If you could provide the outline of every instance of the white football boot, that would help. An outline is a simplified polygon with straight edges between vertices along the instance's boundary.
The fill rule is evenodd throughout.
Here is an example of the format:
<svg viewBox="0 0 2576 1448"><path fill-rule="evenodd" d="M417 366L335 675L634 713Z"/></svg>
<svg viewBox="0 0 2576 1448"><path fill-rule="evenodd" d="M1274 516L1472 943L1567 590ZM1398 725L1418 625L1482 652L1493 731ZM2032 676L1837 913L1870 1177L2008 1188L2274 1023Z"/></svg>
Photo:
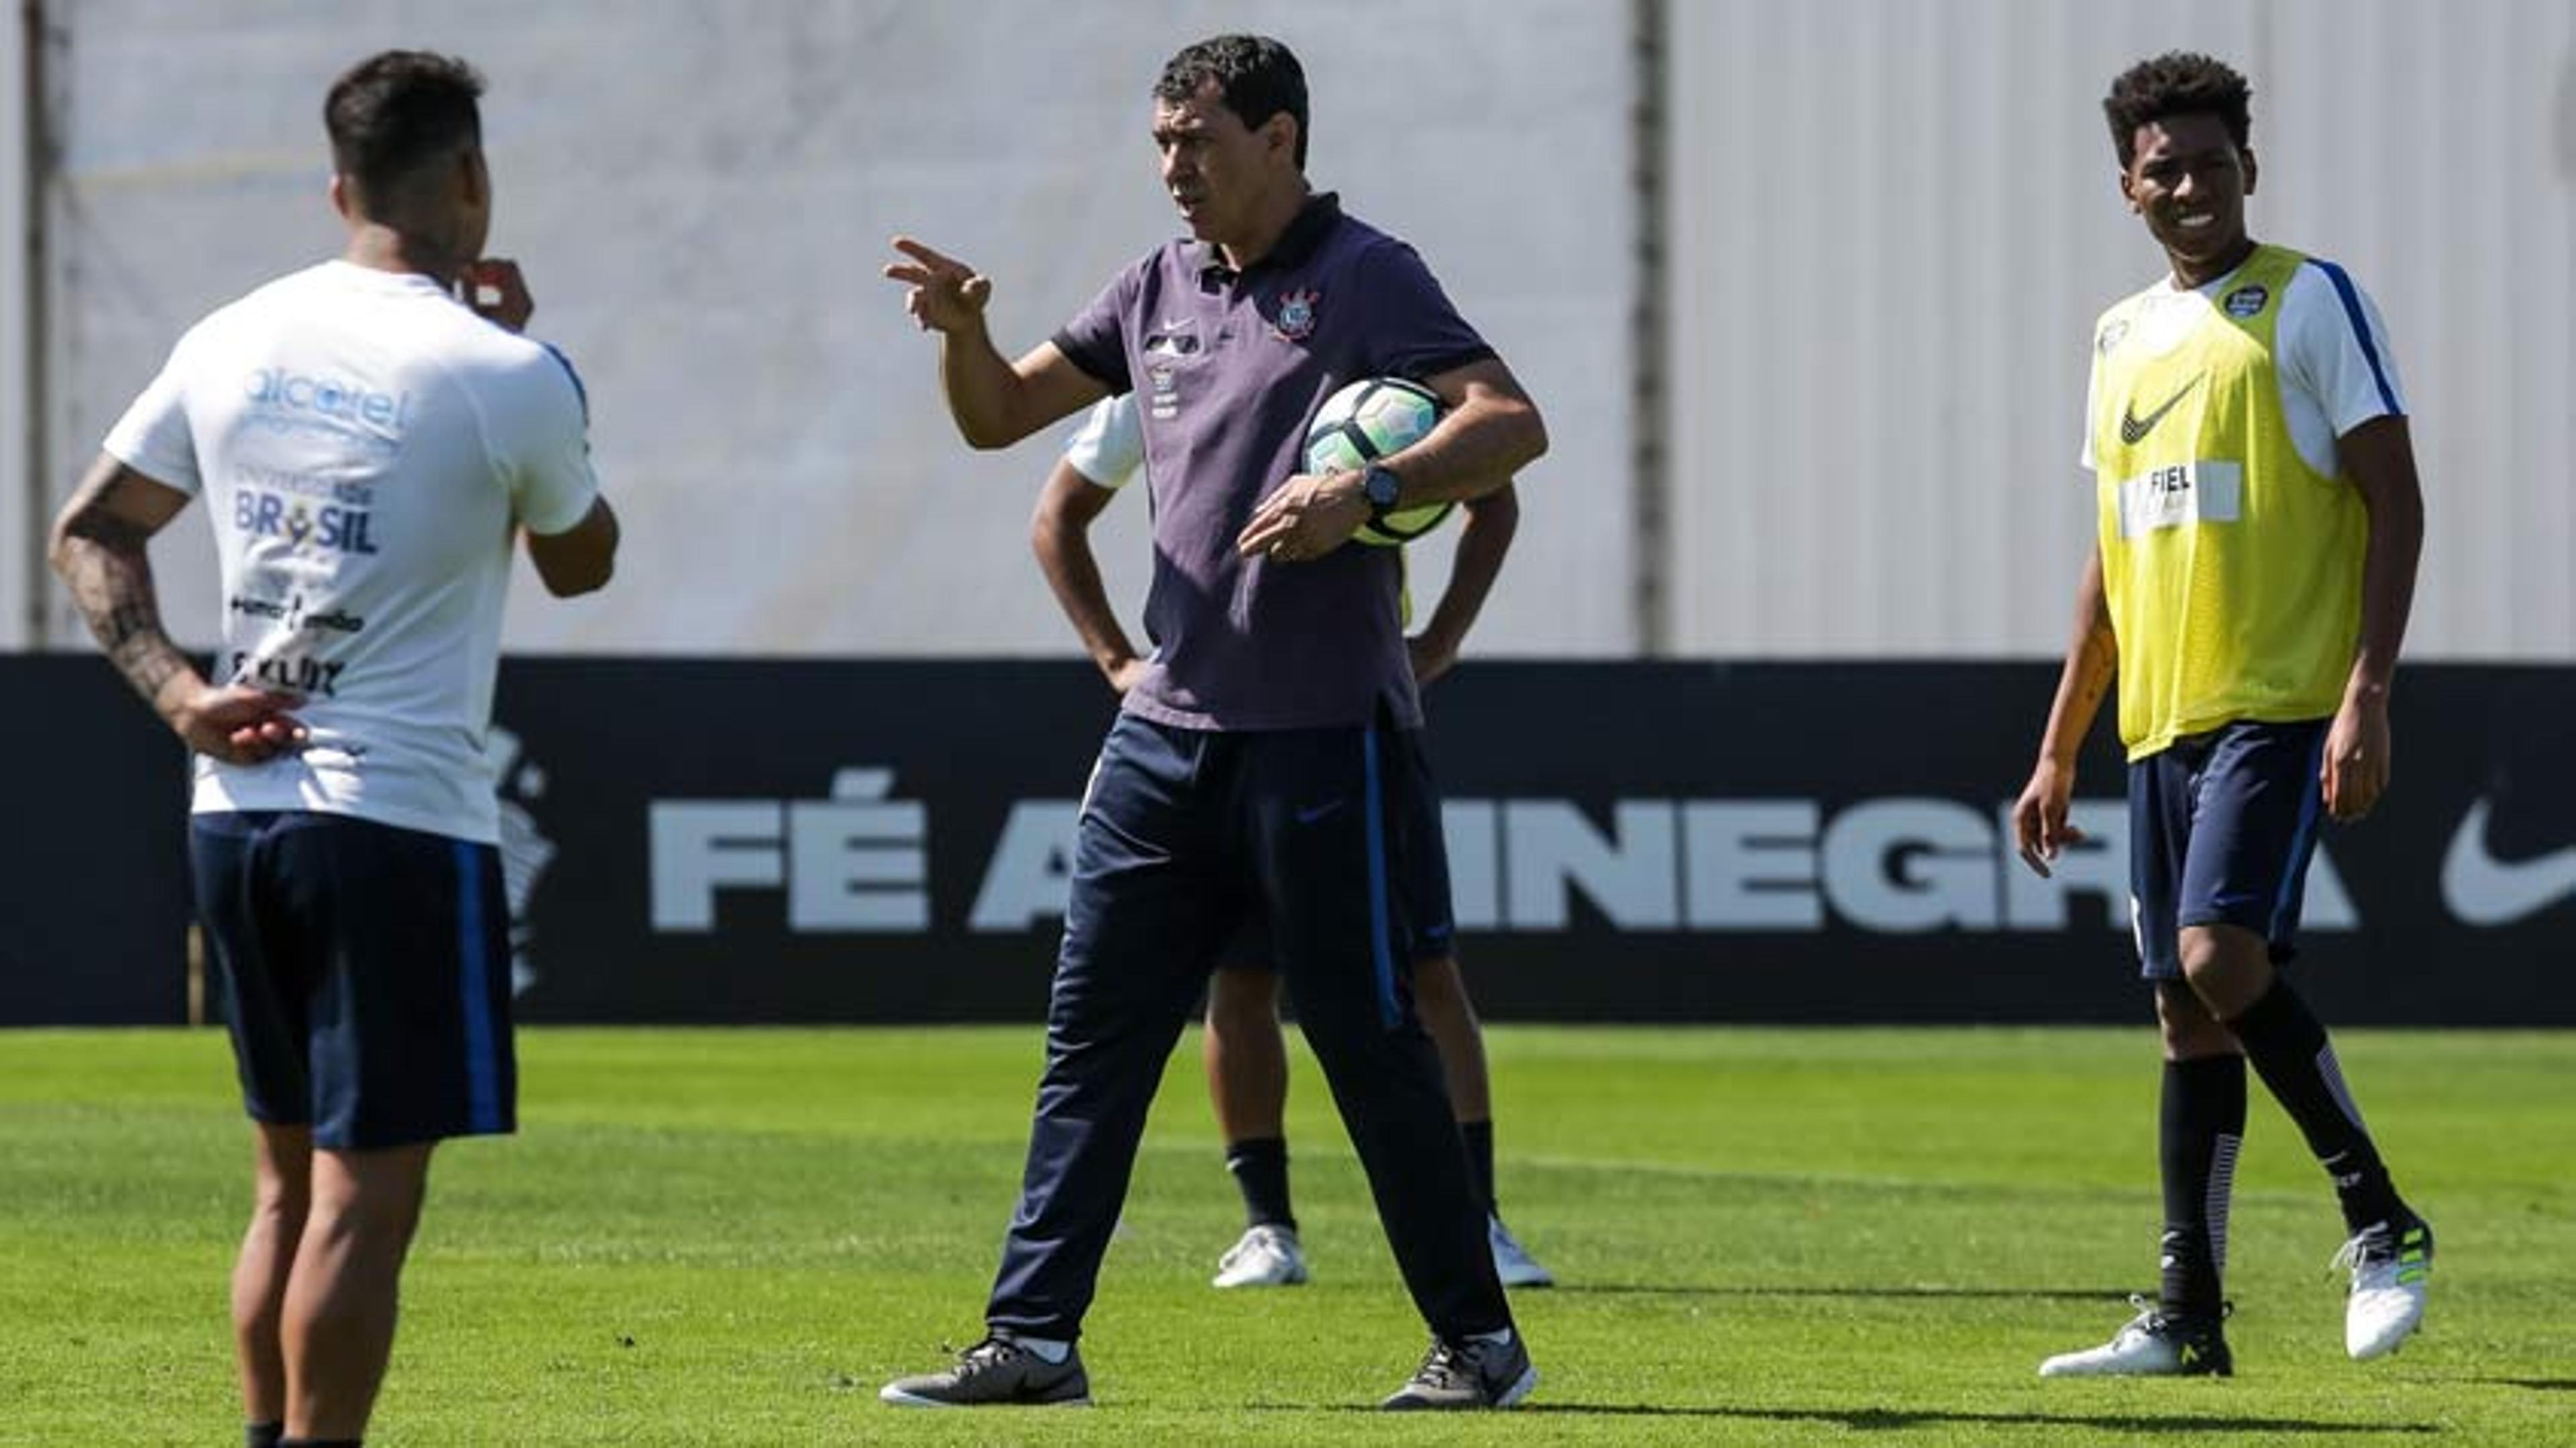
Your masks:
<svg viewBox="0 0 2576 1448"><path fill-rule="evenodd" d="M2139 1314L2120 1329L2106 1345L2046 1358L2038 1369L2041 1377L2232 1375L2232 1356L2217 1321L2188 1321L2168 1317L2145 1298L2133 1295L2129 1301Z"/></svg>
<svg viewBox="0 0 2576 1448"><path fill-rule="evenodd" d="M2426 1304L2434 1245L2429 1225L2411 1215L2371 1225L2345 1243L2334 1259L2331 1267L2351 1272L2346 1321L2346 1351L2354 1360L2369 1360L2395 1351L2419 1326Z"/></svg>
<svg viewBox="0 0 2576 1448"><path fill-rule="evenodd" d="M1222 1255L1212 1286L1219 1288L1298 1286L1308 1281L1308 1271L1295 1230L1278 1224L1262 1224L1248 1228L1234 1246Z"/></svg>

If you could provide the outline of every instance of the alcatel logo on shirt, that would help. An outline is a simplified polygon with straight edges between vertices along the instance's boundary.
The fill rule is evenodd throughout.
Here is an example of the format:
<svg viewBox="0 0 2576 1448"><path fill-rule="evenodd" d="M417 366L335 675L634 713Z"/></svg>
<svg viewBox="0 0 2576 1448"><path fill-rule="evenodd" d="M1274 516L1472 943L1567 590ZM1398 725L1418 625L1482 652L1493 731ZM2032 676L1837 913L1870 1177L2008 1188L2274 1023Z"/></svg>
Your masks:
<svg viewBox="0 0 2576 1448"><path fill-rule="evenodd" d="M246 396L257 406L369 425L399 436L407 426L411 398L408 391L398 396L372 390L348 381L310 376L281 369L257 369L246 382Z"/></svg>

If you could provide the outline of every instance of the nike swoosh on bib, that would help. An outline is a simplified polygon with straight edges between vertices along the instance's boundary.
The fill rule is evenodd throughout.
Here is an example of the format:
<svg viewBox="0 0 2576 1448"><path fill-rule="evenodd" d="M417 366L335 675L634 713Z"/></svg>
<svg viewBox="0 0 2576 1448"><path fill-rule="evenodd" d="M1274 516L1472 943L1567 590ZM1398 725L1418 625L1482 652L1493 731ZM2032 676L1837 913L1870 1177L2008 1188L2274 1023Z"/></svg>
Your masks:
<svg viewBox="0 0 2576 1448"><path fill-rule="evenodd" d="M2206 372L2196 376L2143 419L2134 415L2133 404L2125 404L2120 425L2120 438L2125 445L2134 445L2142 441L2176 405L2205 379Z"/></svg>
<svg viewBox="0 0 2576 1448"><path fill-rule="evenodd" d="M2491 803L2482 797L2471 806L2450 842L2442 869L2441 884L2446 904L2455 917L2469 925L2489 928L2513 924L2576 894L2576 845L2513 863L2499 860L2488 851L2485 838Z"/></svg>

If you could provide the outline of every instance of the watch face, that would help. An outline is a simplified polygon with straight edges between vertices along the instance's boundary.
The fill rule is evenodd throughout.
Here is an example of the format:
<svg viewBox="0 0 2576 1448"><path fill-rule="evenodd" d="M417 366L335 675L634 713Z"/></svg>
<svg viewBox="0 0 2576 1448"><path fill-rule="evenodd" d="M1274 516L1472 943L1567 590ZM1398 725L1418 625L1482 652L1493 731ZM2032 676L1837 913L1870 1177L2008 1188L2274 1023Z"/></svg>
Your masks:
<svg viewBox="0 0 2576 1448"><path fill-rule="evenodd" d="M1400 479L1389 469L1380 466L1369 468L1363 476L1364 493L1373 506L1383 508L1393 505L1397 500L1400 489Z"/></svg>

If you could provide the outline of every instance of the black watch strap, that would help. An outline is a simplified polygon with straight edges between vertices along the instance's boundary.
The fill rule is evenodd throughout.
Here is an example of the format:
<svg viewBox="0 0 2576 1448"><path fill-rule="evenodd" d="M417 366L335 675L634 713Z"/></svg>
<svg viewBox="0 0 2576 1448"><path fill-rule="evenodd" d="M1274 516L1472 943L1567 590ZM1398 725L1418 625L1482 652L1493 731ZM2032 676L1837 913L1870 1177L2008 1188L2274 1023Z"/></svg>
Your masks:
<svg viewBox="0 0 2576 1448"><path fill-rule="evenodd" d="M1372 521L1382 518L1394 507L1400 494L1401 480L1391 469L1381 464L1373 464L1364 470L1362 477L1362 491L1370 506Z"/></svg>

